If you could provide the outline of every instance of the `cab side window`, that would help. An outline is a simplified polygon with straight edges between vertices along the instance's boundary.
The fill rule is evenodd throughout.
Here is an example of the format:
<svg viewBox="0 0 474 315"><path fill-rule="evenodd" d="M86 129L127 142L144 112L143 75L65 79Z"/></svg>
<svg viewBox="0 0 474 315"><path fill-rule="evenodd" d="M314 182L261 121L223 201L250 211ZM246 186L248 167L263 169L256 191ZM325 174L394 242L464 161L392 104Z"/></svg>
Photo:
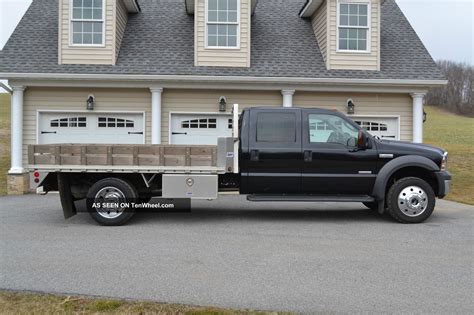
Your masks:
<svg viewBox="0 0 474 315"><path fill-rule="evenodd" d="M322 143L340 145L348 147L354 146L357 142L358 134L359 130L351 125L341 117L335 115L323 114L308 114L309 132L309 139L310 143Z"/></svg>
<svg viewBox="0 0 474 315"><path fill-rule="evenodd" d="M256 142L271 142L288 143L292 143L296 142L296 115L293 113L286 113L277 112L273 113L258 113L257 120L257 127Z"/></svg>

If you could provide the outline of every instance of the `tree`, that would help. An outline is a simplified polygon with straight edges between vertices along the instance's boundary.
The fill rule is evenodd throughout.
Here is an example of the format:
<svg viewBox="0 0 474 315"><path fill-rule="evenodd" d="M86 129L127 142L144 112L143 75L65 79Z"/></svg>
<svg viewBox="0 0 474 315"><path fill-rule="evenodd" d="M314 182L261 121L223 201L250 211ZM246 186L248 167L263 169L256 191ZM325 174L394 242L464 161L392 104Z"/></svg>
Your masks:
<svg viewBox="0 0 474 315"><path fill-rule="evenodd" d="M474 80L474 67L467 64L448 61L439 61L437 63L439 67L448 80L448 85L431 89L426 98L427 104L441 107L450 111L460 114L474 117L474 100L473 96Z"/></svg>

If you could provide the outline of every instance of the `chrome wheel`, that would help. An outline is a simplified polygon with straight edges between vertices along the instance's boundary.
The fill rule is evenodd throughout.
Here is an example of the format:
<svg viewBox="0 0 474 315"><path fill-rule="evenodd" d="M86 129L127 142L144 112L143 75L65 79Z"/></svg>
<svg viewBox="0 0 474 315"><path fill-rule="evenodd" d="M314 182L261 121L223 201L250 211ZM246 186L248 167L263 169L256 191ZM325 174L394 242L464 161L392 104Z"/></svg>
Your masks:
<svg viewBox="0 0 474 315"><path fill-rule="evenodd" d="M427 208L428 204L428 197L425 191L421 188L417 186L408 186L401 191L398 197L398 206L402 213L410 217L416 217L424 213Z"/></svg>
<svg viewBox="0 0 474 315"><path fill-rule="evenodd" d="M115 187L109 186L110 187L105 187L101 189L96 193L95 198L95 202L108 206L106 207L96 208L97 213L104 218L109 219L114 219L118 217L122 214L124 210L121 204L125 202L125 194L119 189Z"/></svg>

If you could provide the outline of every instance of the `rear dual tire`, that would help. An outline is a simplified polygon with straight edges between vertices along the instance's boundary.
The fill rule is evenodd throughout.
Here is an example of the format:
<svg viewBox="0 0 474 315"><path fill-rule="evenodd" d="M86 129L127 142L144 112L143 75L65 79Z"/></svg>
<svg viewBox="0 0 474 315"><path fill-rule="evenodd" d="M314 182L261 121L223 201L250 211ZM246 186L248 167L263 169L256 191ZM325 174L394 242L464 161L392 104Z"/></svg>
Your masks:
<svg viewBox="0 0 474 315"><path fill-rule="evenodd" d="M128 207L98 208L97 205L102 205L105 203L129 203L136 202L138 197L136 189L128 182L124 180L116 178L105 178L92 185L87 194L87 209L92 218L101 225L110 226L116 226L125 224L132 218L135 213L132 208Z"/></svg>

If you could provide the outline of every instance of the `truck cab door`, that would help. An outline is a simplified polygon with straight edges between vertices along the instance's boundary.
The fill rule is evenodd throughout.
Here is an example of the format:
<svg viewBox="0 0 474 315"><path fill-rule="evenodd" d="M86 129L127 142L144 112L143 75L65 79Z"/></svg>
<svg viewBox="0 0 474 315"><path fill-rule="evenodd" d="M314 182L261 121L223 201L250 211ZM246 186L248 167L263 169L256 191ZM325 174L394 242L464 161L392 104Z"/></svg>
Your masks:
<svg viewBox="0 0 474 315"><path fill-rule="evenodd" d="M307 194L348 195L366 195L371 193L377 174L378 155L374 144L363 150L358 150L356 145L360 127L345 116L335 112L312 110L308 109L303 111L303 152L304 158L302 180L303 193Z"/></svg>
<svg viewBox="0 0 474 315"><path fill-rule="evenodd" d="M249 119L248 148L244 156L245 162L241 165L245 165L242 170L243 184L241 192L247 194L296 194L301 193L301 175L303 159L302 150L301 127L301 109L253 109L249 111L250 116Z"/></svg>

